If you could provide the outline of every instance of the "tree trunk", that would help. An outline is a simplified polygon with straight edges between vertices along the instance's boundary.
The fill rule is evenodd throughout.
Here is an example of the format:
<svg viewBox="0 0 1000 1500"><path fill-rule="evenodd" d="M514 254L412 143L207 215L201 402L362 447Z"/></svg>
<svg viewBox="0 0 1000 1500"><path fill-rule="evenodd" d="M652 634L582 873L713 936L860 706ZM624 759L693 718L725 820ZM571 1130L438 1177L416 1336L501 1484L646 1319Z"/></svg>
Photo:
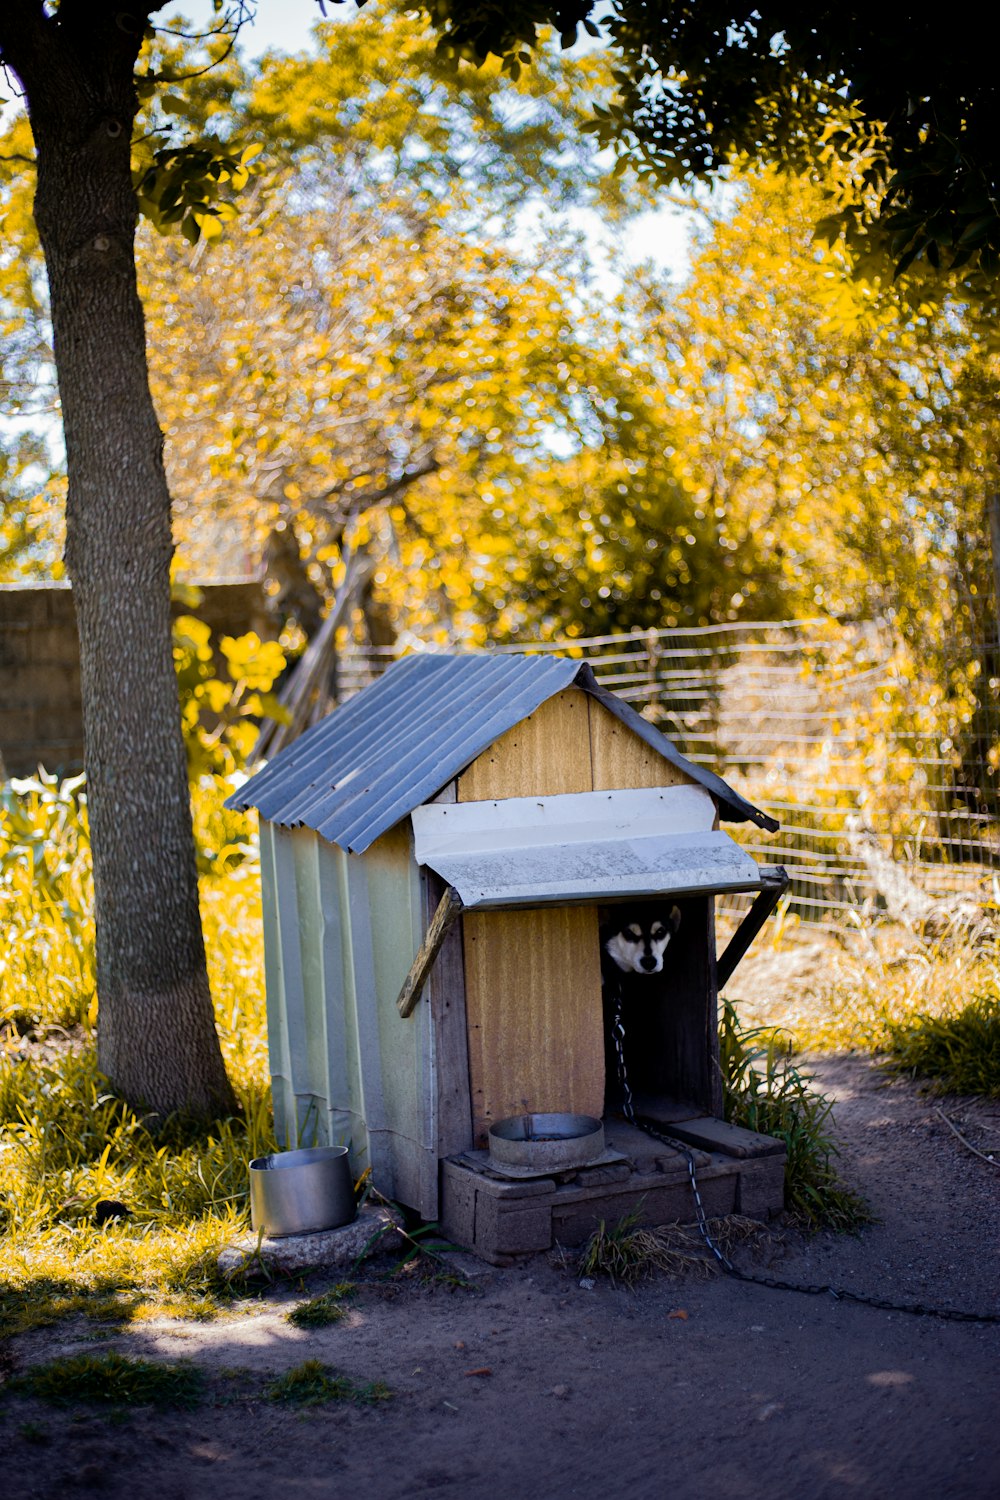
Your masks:
<svg viewBox="0 0 1000 1500"><path fill-rule="evenodd" d="M170 505L162 458L162 438L148 387L143 310L137 292L134 258L135 206L129 147L137 104L132 74L148 6L62 3L55 21L33 5L16 2L0 22L0 46L23 82L36 143L38 174L35 214L46 260L69 477L66 556L79 626L85 742L96 904L99 1065L125 1098L161 1113L183 1110L202 1115L233 1106L214 1023L201 928L188 785L172 654L169 576L172 547Z"/></svg>

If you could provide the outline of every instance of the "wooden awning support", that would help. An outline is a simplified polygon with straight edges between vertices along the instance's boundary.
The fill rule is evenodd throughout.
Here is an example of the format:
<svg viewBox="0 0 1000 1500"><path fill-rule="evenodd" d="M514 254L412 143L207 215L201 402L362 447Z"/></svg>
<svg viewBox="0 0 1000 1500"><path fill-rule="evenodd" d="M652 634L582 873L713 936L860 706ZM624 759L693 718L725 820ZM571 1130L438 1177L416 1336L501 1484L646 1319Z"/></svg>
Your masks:
<svg viewBox="0 0 1000 1500"><path fill-rule="evenodd" d="M415 957L397 998L396 1005L401 1017L406 1018L412 1013L420 997L424 985L449 932L465 907L455 887L448 885L431 921L418 953Z"/></svg>
<svg viewBox="0 0 1000 1500"><path fill-rule="evenodd" d="M717 990L721 992L769 916L773 911L789 883L789 877L783 866L761 867L761 878L765 885L757 896L717 962Z"/></svg>

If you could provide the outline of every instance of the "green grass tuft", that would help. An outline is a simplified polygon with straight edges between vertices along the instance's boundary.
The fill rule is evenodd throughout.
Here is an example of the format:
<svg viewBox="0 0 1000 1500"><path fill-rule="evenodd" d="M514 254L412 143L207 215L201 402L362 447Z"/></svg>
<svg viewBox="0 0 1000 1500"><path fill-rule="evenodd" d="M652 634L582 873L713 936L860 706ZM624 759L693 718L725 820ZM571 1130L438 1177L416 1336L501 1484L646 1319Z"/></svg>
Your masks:
<svg viewBox="0 0 1000 1500"><path fill-rule="evenodd" d="M308 1328L327 1326L343 1320L347 1311L344 1303L353 1296L356 1290L353 1283L346 1281L338 1284L326 1292L294 1308L288 1315L288 1321L299 1327Z"/></svg>
<svg viewBox="0 0 1000 1500"><path fill-rule="evenodd" d="M892 1071L928 1080L934 1092L974 1095L1000 1099L1000 1000L995 995L977 994L961 1008L953 1007L943 1014L919 1013L902 1021L887 1024L885 1033L886 1065Z"/></svg>
<svg viewBox="0 0 1000 1500"><path fill-rule="evenodd" d="M720 1033L720 1063L723 1078L725 1119L749 1130L781 1139L786 1147L785 1208L811 1229L825 1228L851 1232L871 1221L871 1213L862 1197L841 1182L833 1162L838 1150L828 1129L833 1103L810 1088L811 1078L792 1063L790 1041L771 1028L742 1029L732 1005L724 1000Z"/></svg>
<svg viewBox="0 0 1000 1500"><path fill-rule="evenodd" d="M318 1360L309 1360L298 1366L292 1368L267 1388L266 1393L272 1401L309 1406L338 1401L350 1401L367 1406L391 1399L392 1392L383 1382L359 1384L338 1373Z"/></svg>
<svg viewBox="0 0 1000 1500"><path fill-rule="evenodd" d="M159 1408L192 1408L201 1399L204 1381L202 1373L190 1363L156 1363L113 1353L93 1355L82 1355L59 1359L36 1366L8 1383L7 1390L14 1393L28 1394L54 1405L68 1406L83 1402L119 1407L130 1405L153 1406Z"/></svg>
<svg viewBox="0 0 1000 1500"><path fill-rule="evenodd" d="M38 1445L46 1444L51 1440L49 1432L40 1424L31 1421L19 1424L17 1431L24 1441Z"/></svg>

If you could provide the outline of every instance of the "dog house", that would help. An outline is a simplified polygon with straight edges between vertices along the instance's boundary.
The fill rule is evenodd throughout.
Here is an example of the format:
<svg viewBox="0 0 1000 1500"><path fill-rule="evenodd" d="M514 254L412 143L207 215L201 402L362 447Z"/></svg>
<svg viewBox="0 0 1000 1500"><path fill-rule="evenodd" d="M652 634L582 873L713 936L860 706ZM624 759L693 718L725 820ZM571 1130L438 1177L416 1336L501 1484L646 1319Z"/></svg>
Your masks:
<svg viewBox="0 0 1000 1500"><path fill-rule="evenodd" d="M277 1131L284 1144L349 1144L355 1173L370 1168L379 1191L443 1224L448 1235L493 1261L585 1239L598 1218L611 1219L639 1206L650 1223L691 1217L686 1158L610 1112L604 1148L594 1160L561 1170L498 1166L486 1149L489 1126L509 1116L547 1113L603 1117L608 1073L599 925L616 904L668 897L682 917L649 1000L630 1009L626 1040L629 1080L640 1116L693 1149L706 1210L765 1216L781 1207L784 1152L779 1143L723 1123L717 1028L717 994L772 909L786 881L783 870L762 868L719 827L722 821L778 826L708 769L685 760L666 737L598 683L589 665L563 657L464 654L409 656L283 751L228 801L231 808L259 810L270 1060ZM757 896L721 957L715 950L715 896L736 890Z"/></svg>

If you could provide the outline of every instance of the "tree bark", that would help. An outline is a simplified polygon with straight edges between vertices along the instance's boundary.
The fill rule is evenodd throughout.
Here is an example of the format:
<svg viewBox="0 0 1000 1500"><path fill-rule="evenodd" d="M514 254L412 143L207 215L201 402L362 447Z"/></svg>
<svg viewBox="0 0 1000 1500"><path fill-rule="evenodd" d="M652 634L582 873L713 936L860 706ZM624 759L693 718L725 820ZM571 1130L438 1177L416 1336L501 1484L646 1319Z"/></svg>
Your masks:
<svg viewBox="0 0 1000 1500"><path fill-rule="evenodd" d="M163 1114L179 1110L205 1115L234 1105L215 1029L200 920L188 785L172 654L169 569L172 552L170 501L163 467L162 438L148 386L144 318L136 286L134 239L137 210L131 177L130 144L137 103L133 73L144 24L154 7L64 0L53 17L31 0L9 0L0 19L0 50L23 84L37 151L36 218L46 262L68 467L66 558L79 625L85 745L96 905L99 1065L126 1099Z"/></svg>

